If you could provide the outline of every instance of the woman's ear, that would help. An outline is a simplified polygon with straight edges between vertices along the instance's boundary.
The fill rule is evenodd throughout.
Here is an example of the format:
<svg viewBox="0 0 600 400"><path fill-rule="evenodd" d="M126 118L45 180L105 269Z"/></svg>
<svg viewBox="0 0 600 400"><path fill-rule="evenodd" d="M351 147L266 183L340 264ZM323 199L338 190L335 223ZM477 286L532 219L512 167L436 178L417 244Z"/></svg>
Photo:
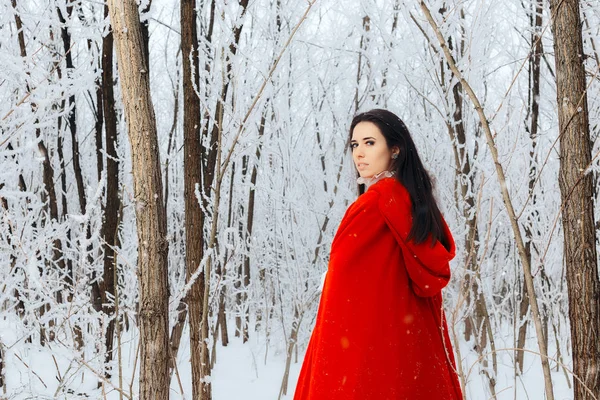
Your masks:
<svg viewBox="0 0 600 400"><path fill-rule="evenodd" d="M397 146L393 146L391 150L392 150L392 158L395 159L399 156L400 150L401 149Z"/></svg>

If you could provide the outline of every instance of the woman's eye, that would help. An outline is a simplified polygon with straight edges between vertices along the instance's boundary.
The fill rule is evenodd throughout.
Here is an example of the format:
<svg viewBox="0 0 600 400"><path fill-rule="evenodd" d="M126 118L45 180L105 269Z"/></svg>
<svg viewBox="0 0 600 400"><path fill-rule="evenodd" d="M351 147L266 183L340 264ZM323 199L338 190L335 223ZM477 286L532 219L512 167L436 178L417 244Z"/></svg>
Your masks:
<svg viewBox="0 0 600 400"><path fill-rule="evenodd" d="M351 149L355 149L357 147L357 143L353 143L350 145Z"/></svg>
<svg viewBox="0 0 600 400"><path fill-rule="evenodd" d="M375 142L373 141L367 141L366 144L370 146L374 145Z"/></svg>

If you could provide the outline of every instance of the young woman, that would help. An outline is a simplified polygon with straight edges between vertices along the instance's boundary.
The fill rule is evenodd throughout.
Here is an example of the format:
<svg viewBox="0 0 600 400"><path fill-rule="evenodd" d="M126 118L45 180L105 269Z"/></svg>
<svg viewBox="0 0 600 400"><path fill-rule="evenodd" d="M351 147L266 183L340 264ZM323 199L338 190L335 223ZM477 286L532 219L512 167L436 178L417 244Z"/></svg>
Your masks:
<svg viewBox="0 0 600 400"><path fill-rule="evenodd" d="M449 262L455 255L455 246L452 236L436 204L430 179L421 162L412 139L404 123L390 111L377 109L357 115L353 120L350 129L353 160L360 176L357 180L368 188L346 211L332 244L329 264L315 325L308 347L293 400L460 400L462 396L442 304L441 290L450 280Z"/></svg>

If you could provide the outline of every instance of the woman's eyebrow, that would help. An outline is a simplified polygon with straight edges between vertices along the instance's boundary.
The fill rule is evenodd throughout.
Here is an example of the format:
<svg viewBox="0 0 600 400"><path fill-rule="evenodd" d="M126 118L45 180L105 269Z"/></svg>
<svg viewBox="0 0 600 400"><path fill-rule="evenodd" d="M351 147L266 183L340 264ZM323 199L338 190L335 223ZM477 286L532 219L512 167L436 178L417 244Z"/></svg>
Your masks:
<svg viewBox="0 0 600 400"><path fill-rule="evenodd" d="M377 140L373 137L366 137L361 139L364 141L369 140L369 139L373 140ZM351 139L351 142L357 142L357 140L355 139Z"/></svg>

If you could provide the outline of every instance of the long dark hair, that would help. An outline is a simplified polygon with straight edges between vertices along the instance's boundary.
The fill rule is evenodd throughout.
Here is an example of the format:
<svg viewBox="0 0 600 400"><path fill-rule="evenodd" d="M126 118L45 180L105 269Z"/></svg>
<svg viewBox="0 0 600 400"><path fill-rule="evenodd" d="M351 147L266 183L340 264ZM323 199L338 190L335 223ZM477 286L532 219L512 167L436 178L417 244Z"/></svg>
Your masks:
<svg viewBox="0 0 600 400"><path fill-rule="evenodd" d="M439 240L445 247L449 248L449 241L445 234L443 227L442 217L433 194L433 186L430 178L421 161L409 131L401 119L392 112L381 109L374 109L354 116L350 129L350 136L358 123L366 121L374 123L379 129L383 135L389 148L396 146L400 149L398 156L394 161L391 168L394 172L394 176L408 191L412 205L412 217L413 223L407 239L413 239L415 243L423 243L431 233L432 246Z"/></svg>

